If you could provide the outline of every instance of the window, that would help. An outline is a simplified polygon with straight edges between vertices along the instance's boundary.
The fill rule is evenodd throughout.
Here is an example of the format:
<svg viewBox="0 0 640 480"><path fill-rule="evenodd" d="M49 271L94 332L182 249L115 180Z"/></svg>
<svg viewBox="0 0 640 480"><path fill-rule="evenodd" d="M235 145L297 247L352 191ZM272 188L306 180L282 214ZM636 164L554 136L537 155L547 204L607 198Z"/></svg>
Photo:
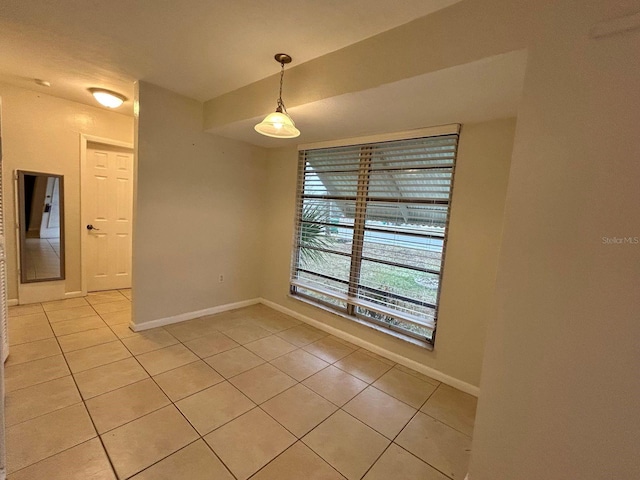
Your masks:
<svg viewBox="0 0 640 480"><path fill-rule="evenodd" d="M457 147L459 126L437 128L436 135L402 139L324 148L310 148L299 151L299 168L296 224L290 290L292 294L333 309L345 315L431 343L434 337L452 183Z"/></svg>

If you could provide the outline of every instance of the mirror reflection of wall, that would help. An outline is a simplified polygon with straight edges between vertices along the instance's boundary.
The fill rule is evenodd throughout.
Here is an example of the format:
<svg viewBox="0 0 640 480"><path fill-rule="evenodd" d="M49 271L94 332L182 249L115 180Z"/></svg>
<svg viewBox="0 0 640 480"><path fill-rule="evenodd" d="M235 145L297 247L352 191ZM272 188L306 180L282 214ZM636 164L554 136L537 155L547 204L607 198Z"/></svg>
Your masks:
<svg viewBox="0 0 640 480"><path fill-rule="evenodd" d="M18 176L21 257L21 283L64 279L63 193L63 176L51 174L19 171Z"/></svg>

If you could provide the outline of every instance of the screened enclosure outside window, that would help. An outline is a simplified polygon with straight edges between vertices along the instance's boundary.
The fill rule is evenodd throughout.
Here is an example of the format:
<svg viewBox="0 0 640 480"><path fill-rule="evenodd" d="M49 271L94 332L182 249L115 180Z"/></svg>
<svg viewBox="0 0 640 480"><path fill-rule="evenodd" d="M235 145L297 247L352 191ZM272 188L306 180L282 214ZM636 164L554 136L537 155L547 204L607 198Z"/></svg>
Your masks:
<svg viewBox="0 0 640 480"><path fill-rule="evenodd" d="M343 314L431 343L434 337L450 201L458 138L458 125L436 135L355 145L301 150L299 156L296 224L290 289L292 294L331 308Z"/></svg>

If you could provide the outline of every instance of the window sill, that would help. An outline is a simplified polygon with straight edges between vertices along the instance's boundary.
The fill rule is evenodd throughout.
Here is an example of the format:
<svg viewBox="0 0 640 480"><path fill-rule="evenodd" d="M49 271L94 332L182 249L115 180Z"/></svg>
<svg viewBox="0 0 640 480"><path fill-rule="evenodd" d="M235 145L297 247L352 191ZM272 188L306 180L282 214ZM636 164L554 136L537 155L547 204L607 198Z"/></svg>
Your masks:
<svg viewBox="0 0 640 480"><path fill-rule="evenodd" d="M288 294L288 297L333 315L349 321L354 322L390 336L399 340L412 344L430 351L434 351L434 346L431 342L422 341L413 337L401 333L360 319L359 318L343 314L323 305L316 303L298 295Z"/></svg>

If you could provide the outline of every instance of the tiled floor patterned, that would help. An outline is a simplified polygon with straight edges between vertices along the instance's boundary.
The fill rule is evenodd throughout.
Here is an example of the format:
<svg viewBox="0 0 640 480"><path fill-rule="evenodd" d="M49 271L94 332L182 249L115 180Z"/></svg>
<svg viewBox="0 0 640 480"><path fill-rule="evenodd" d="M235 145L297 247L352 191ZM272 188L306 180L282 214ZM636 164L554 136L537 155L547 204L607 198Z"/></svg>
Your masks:
<svg viewBox="0 0 640 480"><path fill-rule="evenodd" d="M466 473L475 411L475 398L262 305L258 305L135 334L128 327L131 313L130 290L97 293L81 298L9 308L10 355L5 368L7 461L10 480L99 480L116 479L155 480L170 479L205 480L330 480L334 479L397 480L430 480L463 479Z"/></svg>

